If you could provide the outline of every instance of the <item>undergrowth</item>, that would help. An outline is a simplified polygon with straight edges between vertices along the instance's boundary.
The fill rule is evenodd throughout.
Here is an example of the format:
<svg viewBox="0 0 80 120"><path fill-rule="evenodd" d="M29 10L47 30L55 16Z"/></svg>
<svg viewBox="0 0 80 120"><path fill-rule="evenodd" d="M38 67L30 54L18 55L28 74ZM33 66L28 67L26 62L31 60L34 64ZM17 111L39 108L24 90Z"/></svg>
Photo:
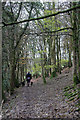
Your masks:
<svg viewBox="0 0 80 120"><path fill-rule="evenodd" d="M66 97L63 97L68 99L68 101L78 101L76 105L76 107L77 107L79 108L75 111L80 111L80 88L78 88L75 86L74 85L74 84L70 86L66 86L64 89L64 96Z"/></svg>

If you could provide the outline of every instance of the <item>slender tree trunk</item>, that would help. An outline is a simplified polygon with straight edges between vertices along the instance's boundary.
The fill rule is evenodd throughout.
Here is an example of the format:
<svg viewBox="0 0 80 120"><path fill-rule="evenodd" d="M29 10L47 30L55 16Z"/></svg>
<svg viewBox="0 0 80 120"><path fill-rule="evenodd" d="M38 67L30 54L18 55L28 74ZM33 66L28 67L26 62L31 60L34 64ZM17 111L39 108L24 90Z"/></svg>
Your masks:
<svg viewBox="0 0 80 120"><path fill-rule="evenodd" d="M17 79L19 82L19 64L18 62L17 69Z"/></svg>
<svg viewBox="0 0 80 120"><path fill-rule="evenodd" d="M71 42L67 41L67 45L68 57L68 67L71 67L71 47L70 49L71 45L70 47L70 43ZM68 44L68 42L69 42L69 43Z"/></svg>
<svg viewBox="0 0 80 120"><path fill-rule="evenodd" d="M78 57L78 70L79 82L80 84L80 9L78 9L78 50L79 48ZM80 5L80 2L79 3Z"/></svg>
<svg viewBox="0 0 80 120"><path fill-rule="evenodd" d="M56 57L55 46L55 38L54 41L54 49L53 47L54 51L54 65L56 65Z"/></svg>
<svg viewBox="0 0 80 120"><path fill-rule="evenodd" d="M77 32L76 34L77 30L77 26L76 19L77 21L76 14L76 8L73 12L73 56L74 68L73 79L75 84L77 84L78 80L77 71ZM73 6L77 5L75 4L77 3L73 3Z"/></svg>
<svg viewBox="0 0 80 120"><path fill-rule="evenodd" d="M51 54L52 42L52 37L50 37L49 46L49 65L51 65ZM52 71L50 67L50 75Z"/></svg>
<svg viewBox="0 0 80 120"><path fill-rule="evenodd" d="M59 50L58 39L58 34L56 39L57 51L57 63L58 73L59 71Z"/></svg>
<svg viewBox="0 0 80 120"><path fill-rule="evenodd" d="M21 67L21 83L23 79L22 70L22 65Z"/></svg>
<svg viewBox="0 0 80 120"><path fill-rule="evenodd" d="M53 66L57 65L56 64L56 58L55 45L55 37L52 44L51 55Z"/></svg>
<svg viewBox="0 0 80 120"><path fill-rule="evenodd" d="M24 80L24 63L23 65L23 82Z"/></svg>
<svg viewBox="0 0 80 120"><path fill-rule="evenodd" d="M15 67L13 63L12 62L11 68L11 72L10 85L10 94L12 94L14 90L15 84L14 85L15 73Z"/></svg>
<svg viewBox="0 0 80 120"><path fill-rule="evenodd" d="M47 60L46 51L45 53L46 49L46 41L44 37L44 66L48 65L47 64ZM46 69L45 67L44 70L45 75L44 73L45 77L47 76Z"/></svg>
<svg viewBox="0 0 80 120"><path fill-rule="evenodd" d="M69 65L67 66L71 67L72 66L71 61L71 51L69 46Z"/></svg>
<svg viewBox="0 0 80 120"><path fill-rule="evenodd" d="M60 36L59 39L59 58L60 56L59 61L59 72L61 75L61 53L60 42Z"/></svg>
<svg viewBox="0 0 80 120"><path fill-rule="evenodd" d="M2 94L4 96L3 90L2 87L2 29L1 25L2 21L2 2L0 0L0 59L1 57L0 64L0 104L1 106L2 98Z"/></svg>

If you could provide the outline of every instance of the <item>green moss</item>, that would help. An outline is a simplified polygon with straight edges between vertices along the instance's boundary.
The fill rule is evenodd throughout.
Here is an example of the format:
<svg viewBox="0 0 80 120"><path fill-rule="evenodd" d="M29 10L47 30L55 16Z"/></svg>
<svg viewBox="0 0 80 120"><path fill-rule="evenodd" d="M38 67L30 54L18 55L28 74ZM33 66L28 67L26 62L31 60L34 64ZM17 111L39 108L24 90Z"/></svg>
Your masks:
<svg viewBox="0 0 80 120"><path fill-rule="evenodd" d="M75 86L73 85L69 86L66 86L64 89L64 96L67 97L70 101L74 99L75 99L76 95L78 95L78 92Z"/></svg>
<svg viewBox="0 0 80 120"><path fill-rule="evenodd" d="M72 97L68 100L71 101L75 99L75 97Z"/></svg>
<svg viewBox="0 0 80 120"><path fill-rule="evenodd" d="M64 92L66 93L63 95L68 96L68 92Z"/></svg>
<svg viewBox="0 0 80 120"><path fill-rule="evenodd" d="M70 86L67 86L63 89L66 89Z"/></svg>
<svg viewBox="0 0 80 120"><path fill-rule="evenodd" d="M67 92L66 91L64 95L68 98L68 99L72 97L77 95L77 93L74 93L70 92L72 93Z"/></svg>
<svg viewBox="0 0 80 120"><path fill-rule="evenodd" d="M71 90L70 89L69 85L68 87L64 88L64 92Z"/></svg>
<svg viewBox="0 0 80 120"><path fill-rule="evenodd" d="M76 93L73 94L73 93L69 95L68 99L70 99L72 97L76 96L78 94Z"/></svg>
<svg viewBox="0 0 80 120"><path fill-rule="evenodd" d="M69 90L74 89L75 91L75 87L73 86L68 86L64 88L64 92L69 91Z"/></svg>

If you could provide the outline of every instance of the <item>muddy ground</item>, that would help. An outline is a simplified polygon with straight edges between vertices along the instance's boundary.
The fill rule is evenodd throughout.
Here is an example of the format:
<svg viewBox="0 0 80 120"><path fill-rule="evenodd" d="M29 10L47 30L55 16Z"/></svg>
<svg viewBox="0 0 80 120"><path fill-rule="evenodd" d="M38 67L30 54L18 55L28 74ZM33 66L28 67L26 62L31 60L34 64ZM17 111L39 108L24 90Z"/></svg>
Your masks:
<svg viewBox="0 0 80 120"><path fill-rule="evenodd" d="M3 105L3 118L22 118L78 118L80 117L78 112L75 110L77 109L75 105L75 101L67 102L68 100L66 97L64 100L64 93L63 91L66 86L71 85L73 84L72 77L72 70L66 71L67 70L63 71L61 75L59 75L55 78L51 79L50 78L46 78L47 82L44 86L42 78L34 79L33 78L34 83L33 86L27 87L26 85L23 87L17 88L12 96L8 98L8 100Z"/></svg>

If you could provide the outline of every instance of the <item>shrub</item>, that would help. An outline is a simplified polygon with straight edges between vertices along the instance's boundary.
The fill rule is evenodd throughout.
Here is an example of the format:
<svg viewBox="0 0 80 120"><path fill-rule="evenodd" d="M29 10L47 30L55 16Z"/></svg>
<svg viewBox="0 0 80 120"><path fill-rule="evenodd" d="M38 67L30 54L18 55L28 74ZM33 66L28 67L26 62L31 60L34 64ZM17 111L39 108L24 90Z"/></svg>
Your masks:
<svg viewBox="0 0 80 120"><path fill-rule="evenodd" d="M52 78L57 76L56 71L56 70L52 72L50 78L51 80Z"/></svg>
<svg viewBox="0 0 80 120"><path fill-rule="evenodd" d="M74 84L77 85L79 82L79 80L77 76L75 74L73 77Z"/></svg>
<svg viewBox="0 0 80 120"><path fill-rule="evenodd" d="M68 67L68 60L66 60L62 59L61 62L61 67L62 69Z"/></svg>
<svg viewBox="0 0 80 120"><path fill-rule="evenodd" d="M44 74L43 77L43 83L46 84L46 80Z"/></svg>
<svg viewBox="0 0 80 120"><path fill-rule="evenodd" d="M36 78L42 75L40 74L41 72L41 66L39 64L35 64L33 68L32 67L33 73L33 77L37 77Z"/></svg>
<svg viewBox="0 0 80 120"><path fill-rule="evenodd" d="M40 73L36 72L33 74L33 77L37 77L35 78L41 77Z"/></svg>

